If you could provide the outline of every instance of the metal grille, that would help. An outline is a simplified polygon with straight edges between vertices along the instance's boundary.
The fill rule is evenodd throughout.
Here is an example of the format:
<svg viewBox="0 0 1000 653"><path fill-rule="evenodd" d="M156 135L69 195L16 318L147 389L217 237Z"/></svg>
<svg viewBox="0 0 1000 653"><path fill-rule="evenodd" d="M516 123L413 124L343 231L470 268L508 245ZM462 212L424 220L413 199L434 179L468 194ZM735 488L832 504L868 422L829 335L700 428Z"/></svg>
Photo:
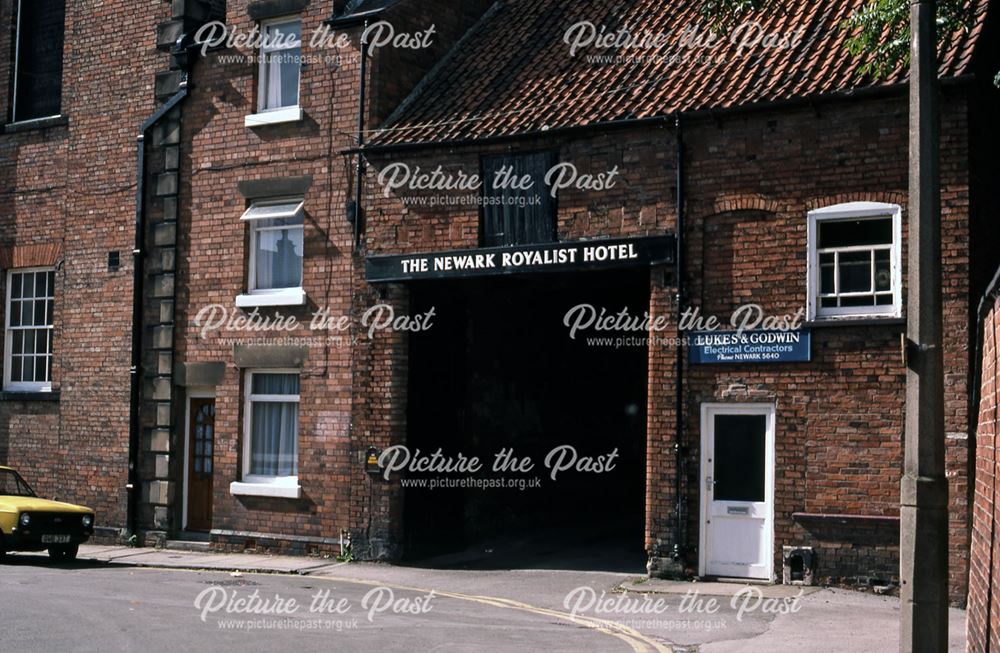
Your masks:
<svg viewBox="0 0 1000 653"><path fill-rule="evenodd" d="M79 514L57 513L36 512L31 514L31 523L27 530L35 534L70 534L83 531L82 521L83 515Z"/></svg>

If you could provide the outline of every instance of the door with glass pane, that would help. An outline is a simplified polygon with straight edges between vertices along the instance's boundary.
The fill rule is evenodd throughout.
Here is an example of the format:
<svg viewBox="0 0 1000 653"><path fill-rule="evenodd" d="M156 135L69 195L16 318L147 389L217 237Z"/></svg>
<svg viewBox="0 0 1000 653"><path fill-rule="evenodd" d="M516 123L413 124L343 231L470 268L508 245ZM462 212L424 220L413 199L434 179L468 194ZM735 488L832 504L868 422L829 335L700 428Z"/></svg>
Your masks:
<svg viewBox="0 0 1000 653"><path fill-rule="evenodd" d="M702 525L700 555L700 574L711 576L772 580L773 566L774 408L770 405L705 404L702 409L702 512Z"/></svg>
<svg viewBox="0 0 1000 653"><path fill-rule="evenodd" d="M212 521L213 461L214 443L215 398L191 398L189 412L188 474L187 511L187 529L194 531L207 531L211 529Z"/></svg>

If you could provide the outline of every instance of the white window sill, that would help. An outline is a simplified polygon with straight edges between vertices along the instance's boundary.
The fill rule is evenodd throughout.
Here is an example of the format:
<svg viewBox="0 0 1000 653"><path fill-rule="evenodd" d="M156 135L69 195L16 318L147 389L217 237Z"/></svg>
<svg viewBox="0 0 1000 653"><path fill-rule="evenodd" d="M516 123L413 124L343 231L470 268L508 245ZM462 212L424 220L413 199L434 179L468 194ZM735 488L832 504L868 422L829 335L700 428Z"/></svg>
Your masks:
<svg viewBox="0 0 1000 653"><path fill-rule="evenodd" d="M291 484L232 482L230 485L230 493L234 496L253 496L264 497L297 499L301 498L301 487L297 483Z"/></svg>
<svg viewBox="0 0 1000 653"><path fill-rule="evenodd" d="M57 114L52 116L48 116L11 122L0 128L0 133L12 133L65 125L68 124L68 117L63 114Z"/></svg>
<svg viewBox="0 0 1000 653"><path fill-rule="evenodd" d="M249 128L254 127L269 125L298 122L302 120L304 116L303 111L299 106L284 108L248 115L245 118L245 126Z"/></svg>
<svg viewBox="0 0 1000 653"><path fill-rule="evenodd" d="M901 318L901 314L895 312L890 313L852 313L822 314L818 315L813 318L812 322L832 322L845 321L868 320L897 320Z"/></svg>
<svg viewBox="0 0 1000 653"><path fill-rule="evenodd" d="M278 306L303 306L306 302L306 292L301 288L293 288L270 292L263 292L239 295L236 299L236 307L241 308L263 307Z"/></svg>
<svg viewBox="0 0 1000 653"><path fill-rule="evenodd" d="M26 393L48 393L52 392L52 388L51 384L36 384L10 383L3 387L3 391L15 393L21 392Z"/></svg>

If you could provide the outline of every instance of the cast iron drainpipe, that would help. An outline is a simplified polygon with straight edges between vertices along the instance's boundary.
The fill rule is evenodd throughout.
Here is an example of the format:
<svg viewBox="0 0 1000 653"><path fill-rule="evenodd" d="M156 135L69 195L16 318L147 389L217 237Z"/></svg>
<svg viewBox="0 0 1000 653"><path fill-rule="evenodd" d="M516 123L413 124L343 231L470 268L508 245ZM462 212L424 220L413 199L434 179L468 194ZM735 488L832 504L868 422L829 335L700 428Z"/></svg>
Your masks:
<svg viewBox="0 0 1000 653"><path fill-rule="evenodd" d="M355 240L355 248L360 247L365 227L362 206L363 193L362 182L362 177L364 173L364 153L360 151L364 146L366 142L364 130L366 124L365 117L367 98L367 68L368 46L366 35L369 23L367 19L365 19L360 39L360 65L358 131L358 149L356 167L354 220Z"/></svg>
<svg viewBox="0 0 1000 653"><path fill-rule="evenodd" d="M362 198L363 194L362 179L365 167L364 160L364 150L366 143L364 130L366 125L365 114L367 102L367 73L368 55L367 30L371 20L381 15L385 8L363 13L344 16L336 16L324 22L327 26L342 28L362 27L359 38L360 52L359 107L357 123L357 129L358 133L356 146L351 149L351 153L356 154L356 183L352 222L355 249L360 247L363 236L364 222L362 207Z"/></svg>
<svg viewBox="0 0 1000 653"><path fill-rule="evenodd" d="M686 546L686 523L684 489L683 481L686 449L683 445L684 413L683 389L684 385L684 357L683 334L679 332L676 356L675 454L676 460L675 490L676 496L676 519L672 557L674 561L679 561ZM676 224L676 252L675 256L677 297L678 324L684 311L685 295L684 227L685 204L684 149L682 113L675 113L675 135L677 143L676 182L677 219Z"/></svg>
<svg viewBox="0 0 1000 653"><path fill-rule="evenodd" d="M145 165L145 140L148 133L165 115L188 96L187 74L183 75L178 92L174 95L141 125L137 141L137 175L135 237L133 255L132 341L131 346L129 448L127 492L127 534L130 538L136 533L139 500L138 471L140 444L140 422L139 409L141 389L142 353L143 271L145 256L145 191L144 187Z"/></svg>

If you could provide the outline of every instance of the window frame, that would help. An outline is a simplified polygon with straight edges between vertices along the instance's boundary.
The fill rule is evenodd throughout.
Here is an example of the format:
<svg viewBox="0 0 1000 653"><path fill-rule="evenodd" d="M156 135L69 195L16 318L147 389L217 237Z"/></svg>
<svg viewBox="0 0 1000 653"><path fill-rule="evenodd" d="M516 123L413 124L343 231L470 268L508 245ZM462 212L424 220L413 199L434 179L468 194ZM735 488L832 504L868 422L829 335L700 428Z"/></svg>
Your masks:
<svg viewBox="0 0 1000 653"><path fill-rule="evenodd" d="M240 219L248 225L247 292L237 298L236 307L273 306L300 306L305 304L306 296L304 289L305 259L305 215L304 206L305 202L303 197L287 197L260 199L252 202ZM257 287L256 269L259 232L294 228L301 229L303 246L299 285L285 288L262 289ZM302 225L260 228L257 223L266 219L277 219L283 216L257 217L252 216L255 208L282 205L298 204L296 210L290 217L300 216L302 220Z"/></svg>
<svg viewBox="0 0 1000 653"><path fill-rule="evenodd" d="M847 319L890 319L902 317L902 210L899 205L874 202L850 202L808 211L807 258L807 313L809 321L831 321ZM859 220L873 220L879 218L892 220L892 242L889 246L892 295L892 304L867 306L826 308L821 306L820 288L820 254L827 251L818 249L819 225L824 222ZM859 250L884 249L884 246L859 246ZM839 251L849 251L853 248L832 248Z"/></svg>
<svg viewBox="0 0 1000 653"><path fill-rule="evenodd" d="M489 193L492 180L487 178L486 170L488 161L492 159L506 159L512 164L517 158L540 157L546 158L546 173L560 161L560 153L558 148L547 148L522 151L487 153L479 155L479 170L482 181L481 202L479 209L479 222L478 235L480 247L498 247L553 243L558 241L559 213L559 198L550 196L550 189L545 182L544 175L532 189L541 196L548 197L547 202L549 215L546 216L549 221L544 239L527 243L505 244L491 244L490 239L496 237L487 233L487 215L491 206L487 206L487 200L491 197ZM511 239L505 234L505 243Z"/></svg>
<svg viewBox="0 0 1000 653"><path fill-rule="evenodd" d="M23 0L17 0L16 11L14 50L14 63L12 71L13 77L13 88L11 100L10 116L12 124L18 122L17 106L18 92L18 81L20 70L21 48L21 39L22 33L21 24L23 15L22 6ZM6 371L5 373L5 387L6 385ZM7 358L5 354L5 364Z"/></svg>
<svg viewBox="0 0 1000 653"><path fill-rule="evenodd" d="M241 479L230 484L230 494L298 499L301 495L298 471L301 428L296 429L295 440L296 474L292 476L270 476L250 474L252 454L252 423L254 402L296 403L301 417L301 389L302 374L300 369L247 369L244 374L242 469ZM252 390L253 377L259 375L295 375L300 379L299 395L253 395Z"/></svg>
<svg viewBox="0 0 1000 653"><path fill-rule="evenodd" d="M40 272L53 273L53 286L51 296L44 296L45 301L51 299L53 303L52 323L42 328L50 330L53 350L55 343L54 335L55 325L55 268L51 266L34 266L36 267L16 268L8 269L5 279L4 329L3 390L9 392L52 392L52 372L54 372L54 351L47 352L50 362L50 378L44 382L11 382L13 333L15 329L11 328L10 321L11 311L12 279L15 274L32 274ZM32 329L39 329L33 325Z"/></svg>
<svg viewBox="0 0 1000 653"><path fill-rule="evenodd" d="M24 0L17 0L16 11L13 62L11 70L13 76L11 101L10 106L10 124L33 123L63 116L62 83L60 85L59 111L55 114L39 116L30 118L19 118L17 106L18 102L18 81L20 73L22 26L23 11L22 7ZM65 75L65 10L64 8L63 43L63 51L60 56L62 70Z"/></svg>
<svg viewBox="0 0 1000 653"><path fill-rule="evenodd" d="M300 34L299 41L300 59L303 43L301 34L302 30L302 18L300 14L292 14L260 21L261 45L259 51L256 115L258 119L268 121L263 116L273 117L276 121L297 120L301 119L302 64L300 60L298 73L296 103L292 105L271 108L267 108L268 85L271 81L267 73L267 55L281 52L294 48L267 48L267 31L274 26L298 21Z"/></svg>

